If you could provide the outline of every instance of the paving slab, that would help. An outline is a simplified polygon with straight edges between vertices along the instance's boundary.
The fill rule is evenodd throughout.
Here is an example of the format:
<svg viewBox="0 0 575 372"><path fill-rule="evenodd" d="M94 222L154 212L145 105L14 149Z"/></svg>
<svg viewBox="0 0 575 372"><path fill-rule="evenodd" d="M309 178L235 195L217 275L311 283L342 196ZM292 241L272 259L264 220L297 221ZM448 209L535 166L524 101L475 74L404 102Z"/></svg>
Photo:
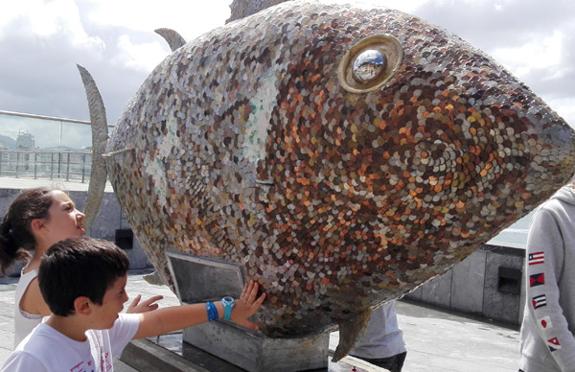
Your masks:
<svg viewBox="0 0 575 372"><path fill-rule="evenodd" d="M519 360L519 334L518 330L465 317L410 303L399 301L397 307L399 326L403 330L408 352L404 370L408 372L432 371L443 372L502 372L517 371Z"/></svg>

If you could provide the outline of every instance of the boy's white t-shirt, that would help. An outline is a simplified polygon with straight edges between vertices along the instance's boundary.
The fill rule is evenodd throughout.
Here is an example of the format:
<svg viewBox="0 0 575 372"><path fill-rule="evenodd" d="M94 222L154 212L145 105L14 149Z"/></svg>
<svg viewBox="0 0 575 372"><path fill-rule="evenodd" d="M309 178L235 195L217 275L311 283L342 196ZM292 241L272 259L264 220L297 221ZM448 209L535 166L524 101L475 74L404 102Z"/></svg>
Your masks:
<svg viewBox="0 0 575 372"><path fill-rule="evenodd" d="M86 332L87 340L82 342L71 339L44 323L39 324L17 347L8 359L2 368L2 372L27 372L31 371L46 372L108 372L113 371L113 357L121 354L125 346L132 340L138 329L141 318L141 314L129 314L121 313L111 329L103 330L90 330Z"/></svg>

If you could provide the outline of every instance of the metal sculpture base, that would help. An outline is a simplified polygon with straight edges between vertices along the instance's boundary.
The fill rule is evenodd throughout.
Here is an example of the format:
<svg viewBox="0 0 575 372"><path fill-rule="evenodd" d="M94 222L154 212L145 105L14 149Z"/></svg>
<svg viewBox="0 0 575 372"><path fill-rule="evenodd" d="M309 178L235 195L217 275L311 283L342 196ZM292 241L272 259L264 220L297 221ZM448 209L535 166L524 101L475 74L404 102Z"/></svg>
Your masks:
<svg viewBox="0 0 575 372"><path fill-rule="evenodd" d="M282 339L270 338L225 322L214 322L190 328L184 330L184 341L217 357L251 372L270 371L298 371L314 369L327 368L329 352L329 332L304 338ZM196 303L211 300L218 300L227 295L239 297L244 284L244 277L241 267L213 260L167 251L167 259L178 297L184 303Z"/></svg>
<svg viewBox="0 0 575 372"><path fill-rule="evenodd" d="M120 359L126 364L139 371L151 371L174 372L184 371L189 372L208 372L212 371L225 372L245 372L245 369L227 362L187 343L182 341L182 333L175 333L146 339L132 341L125 349ZM328 367L306 371L310 372L348 372L354 370L358 372L381 372L382 368L375 366L364 361L347 355L337 363L328 358ZM334 333L331 334L331 348L335 347ZM329 355L333 353L332 348Z"/></svg>
<svg viewBox="0 0 575 372"><path fill-rule="evenodd" d="M314 369L327 368L329 352L329 332L311 337L292 339L275 339L252 333L231 325L223 323L211 323L189 328L184 330L183 341L192 345L244 369L250 371L301 371Z"/></svg>

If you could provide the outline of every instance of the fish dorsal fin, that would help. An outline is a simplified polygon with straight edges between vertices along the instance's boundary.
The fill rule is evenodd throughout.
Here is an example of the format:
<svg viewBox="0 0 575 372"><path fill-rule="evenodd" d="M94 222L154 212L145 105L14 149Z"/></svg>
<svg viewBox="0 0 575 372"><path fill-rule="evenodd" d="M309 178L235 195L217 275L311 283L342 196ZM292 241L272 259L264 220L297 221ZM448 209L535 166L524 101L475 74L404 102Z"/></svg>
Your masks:
<svg viewBox="0 0 575 372"><path fill-rule="evenodd" d="M186 40L176 31L168 28L159 28L153 31L157 32L156 33L163 37L170 47L172 51L174 51L186 44Z"/></svg>
<svg viewBox="0 0 575 372"><path fill-rule="evenodd" d="M235 0L230 4L231 14L230 18L225 21L228 23L238 19L244 18L249 16L269 7L288 1L293 1L291 0Z"/></svg>
<svg viewBox="0 0 575 372"><path fill-rule="evenodd" d="M87 198L85 209L85 228L88 232L91 224L98 213L104 193L107 176L107 172L104 158L102 156L106 148L108 137L108 130L105 107L99 91L91 75L84 67L77 65L79 71L84 85L88 102L92 132L92 165Z"/></svg>

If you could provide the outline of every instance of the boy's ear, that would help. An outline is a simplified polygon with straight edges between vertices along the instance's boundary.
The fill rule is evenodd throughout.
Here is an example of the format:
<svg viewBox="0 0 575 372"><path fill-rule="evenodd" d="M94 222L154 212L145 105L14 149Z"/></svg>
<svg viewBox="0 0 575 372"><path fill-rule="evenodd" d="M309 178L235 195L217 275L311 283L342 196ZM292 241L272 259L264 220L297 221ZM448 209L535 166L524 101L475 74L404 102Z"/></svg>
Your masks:
<svg viewBox="0 0 575 372"><path fill-rule="evenodd" d="M73 303L74 305L75 314L84 315L89 315L91 312L91 305L92 303L88 297L84 296L80 296L75 299Z"/></svg>

